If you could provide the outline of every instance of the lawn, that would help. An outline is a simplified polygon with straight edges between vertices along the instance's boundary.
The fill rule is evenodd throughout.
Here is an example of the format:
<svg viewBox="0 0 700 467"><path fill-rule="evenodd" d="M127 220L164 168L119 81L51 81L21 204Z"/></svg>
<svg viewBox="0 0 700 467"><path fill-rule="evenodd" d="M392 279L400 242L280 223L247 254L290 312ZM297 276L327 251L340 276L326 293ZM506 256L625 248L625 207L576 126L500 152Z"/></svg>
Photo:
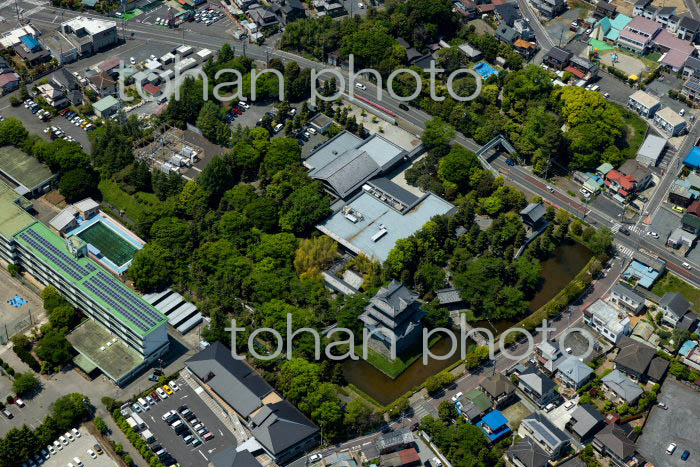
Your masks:
<svg viewBox="0 0 700 467"><path fill-rule="evenodd" d="M647 133L648 127L647 123L637 115L621 106L617 105L625 123L625 140L626 146L623 151L628 159L635 157L639 148L640 148L643 143Z"/></svg>
<svg viewBox="0 0 700 467"><path fill-rule="evenodd" d="M404 355L397 355L396 359L392 361L388 358L370 348L367 348L367 362L388 376L392 379L396 379L400 375L412 364L418 360L422 355L422 346L420 345L411 351L407 351ZM428 348L431 348L440 340L441 336L436 336L428 343Z"/></svg>
<svg viewBox="0 0 700 467"><path fill-rule="evenodd" d="M98 186L103 196L103 200L116 208L124 211L124 215L135 222L141 213L161 203L154 194L139 192L131 195L122 190L118 184L108 179L102 179Z"/></svg>
<svg viewBox="0 0 700 467"><path fill-rule="evenodd" d="M664 276L653 286L652 291L655 295L662 296L668 292L675 292L681 294L689 301L693 303L693 309L696 313L700 313L700 289L695 287L681 279L677 276L670 273L666 272Z"/></svg>

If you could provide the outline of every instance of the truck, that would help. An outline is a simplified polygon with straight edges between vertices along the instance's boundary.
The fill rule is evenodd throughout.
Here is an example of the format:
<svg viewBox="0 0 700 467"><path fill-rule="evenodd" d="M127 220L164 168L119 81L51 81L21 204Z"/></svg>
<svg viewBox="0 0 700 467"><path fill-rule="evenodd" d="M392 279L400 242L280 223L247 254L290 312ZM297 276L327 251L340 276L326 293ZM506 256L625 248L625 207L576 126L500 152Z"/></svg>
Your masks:
<svg viewBox="0 0 700 467"><path fill-rule="evenodd" d="M155 442L155 438L153 434L147 429L141 433L141 435L145 442L149 444Z"/></svg>
<svg viewBox="0 0 700 467"><path fill-rule="evenodd" d="M136 423L136 431L140 431L147 428L147 427L143 420L139 415L135 413L131 415L131 417Z"/></svg>

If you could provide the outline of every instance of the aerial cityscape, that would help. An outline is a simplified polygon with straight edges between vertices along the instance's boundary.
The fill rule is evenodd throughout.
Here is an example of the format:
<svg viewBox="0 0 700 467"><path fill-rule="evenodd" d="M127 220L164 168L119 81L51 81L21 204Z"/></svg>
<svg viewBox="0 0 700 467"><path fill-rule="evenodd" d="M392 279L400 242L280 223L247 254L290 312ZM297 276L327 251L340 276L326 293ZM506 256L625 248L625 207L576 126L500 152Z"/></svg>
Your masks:
<svg viewBox="0 0 700 467"><path fill-rule="evenodd" d="M0 0L0 467L370 467L639 467L700 465L700 94L700 6L689 0Z"/></svg>

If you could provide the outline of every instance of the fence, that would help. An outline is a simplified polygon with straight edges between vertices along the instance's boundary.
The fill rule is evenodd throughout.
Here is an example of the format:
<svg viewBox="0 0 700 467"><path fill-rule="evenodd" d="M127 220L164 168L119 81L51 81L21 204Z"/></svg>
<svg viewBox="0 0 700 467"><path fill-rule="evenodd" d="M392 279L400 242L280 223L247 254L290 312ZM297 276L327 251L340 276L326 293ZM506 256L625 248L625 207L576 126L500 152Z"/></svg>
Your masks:
<svg viewBox="0 0 700 467"><path fill-rule="evenodd" d="M30 328L35 324L36 320L32 314L31 309L28 309L27 313L10 321L0 322L0 345L4 345L15 335L23 332Z"/></svg>

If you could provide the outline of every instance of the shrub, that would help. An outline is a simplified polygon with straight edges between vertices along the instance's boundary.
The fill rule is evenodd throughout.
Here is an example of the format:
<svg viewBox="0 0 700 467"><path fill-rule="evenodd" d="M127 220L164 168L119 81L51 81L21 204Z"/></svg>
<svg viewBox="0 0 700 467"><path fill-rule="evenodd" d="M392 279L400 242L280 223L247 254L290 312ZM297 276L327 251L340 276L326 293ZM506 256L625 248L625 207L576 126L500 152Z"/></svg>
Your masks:
<svg viewBox="0 0 700 467"><path fill-rule="evenodd" d="M38 372L41 370L41 365L28 350L21 349L17 349L13 345L13 349L17 355L20 359L22 361L30 367L33 371Z"/></svg>

